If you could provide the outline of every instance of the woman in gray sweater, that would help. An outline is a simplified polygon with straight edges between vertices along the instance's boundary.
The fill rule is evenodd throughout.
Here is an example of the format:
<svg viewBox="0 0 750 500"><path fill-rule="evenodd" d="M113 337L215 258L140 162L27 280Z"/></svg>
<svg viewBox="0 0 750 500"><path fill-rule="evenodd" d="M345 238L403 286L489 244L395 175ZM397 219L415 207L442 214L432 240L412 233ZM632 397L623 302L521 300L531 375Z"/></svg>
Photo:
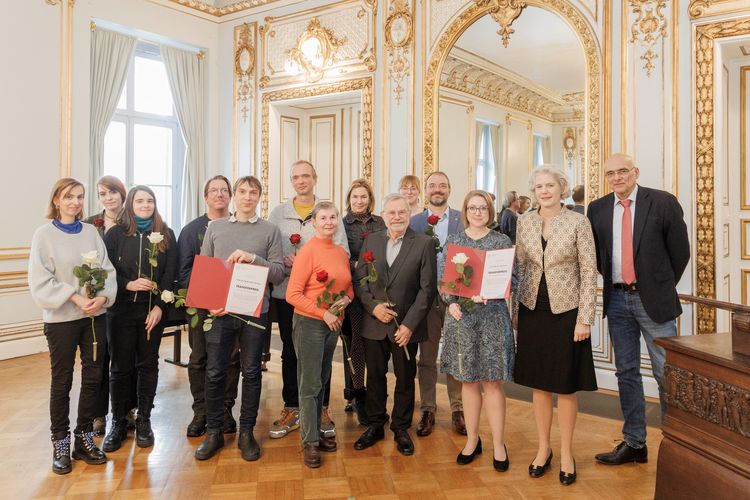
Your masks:
<svg viewBox="0 0 750 500"><path fill-rule="evenodd" d="M73 178L62 178L53 186L47 217L52 221L40 227L33 234L29 263L29 285L32 298L43 311L44 333L48 343L51 362L50 414L53 448L53 473L64 474L71 472L69 422L70 391L72 384L76 351L80 351L82 369L79 401L72 456L89 464L104 464L107 456L95 445L92 436L92 422L95 415L97 396L103 373L103 364L106 342L105 308L114 304L117 288L115 271L107 256L104 244L95 227L81 222L84 197L84 186ZM99 267L107 273L103 288L97 293L89 293L74 274L74 268L85 263L92 268Z"/></svg>

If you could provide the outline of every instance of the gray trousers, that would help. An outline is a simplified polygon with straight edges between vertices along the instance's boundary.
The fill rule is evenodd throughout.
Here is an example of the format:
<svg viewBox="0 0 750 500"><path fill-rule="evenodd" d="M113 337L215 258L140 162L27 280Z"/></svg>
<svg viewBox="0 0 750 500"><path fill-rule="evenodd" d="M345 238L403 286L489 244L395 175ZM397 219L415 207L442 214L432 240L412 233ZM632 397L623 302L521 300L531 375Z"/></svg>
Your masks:
<svg viewBox="0 0 750 500"><path fill-rule="evenodd" d="M435 412L437 407L436 401L437 361L440 342L446 309L445 304L438 296L426 316L428 334L428 338L419 343L419 355L417 364L420 398L420 410ZM462 384L450 375L446 373L448 394L450 403L451 411L462 411Z"/></svg>
<svg viewBox="0 0 750 500"><path fill-rule="evenodd" d="M301 437L303 445L309 443L318 444L321 418L326 383L330 378L332 366L332 360L340 332L332 332L324 321L303 316L295 313L293 317L293 329L292 338L297 358L297 377L299 400Z"/></svg>

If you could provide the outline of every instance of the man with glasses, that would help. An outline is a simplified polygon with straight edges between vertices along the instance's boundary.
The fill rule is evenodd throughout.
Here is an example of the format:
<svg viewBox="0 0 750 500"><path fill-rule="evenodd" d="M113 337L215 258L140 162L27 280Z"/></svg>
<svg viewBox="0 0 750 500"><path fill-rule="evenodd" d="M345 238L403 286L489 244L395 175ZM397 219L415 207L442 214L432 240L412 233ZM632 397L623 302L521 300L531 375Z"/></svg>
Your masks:
<svg viewBox="0 0 750 500"><path fill-rule="evenodd" d="M427 337L420 342L419 349L418 374L422 415L416 431L417 435L421 437L430 435L434 429L436 405L437 359L446 306L436 291L434 302L427 315ZM448 203L451 190L449 178L444 172L435 171L425 180L425 193L428 203L427 210L411 217L410 228L418 233L424 233L431 225L442 249L448 236L463 231L464 227L460 211L449 208ZM452 425L455 432L466 435L461 392L461 383L446 373L448 394L452 413ZM430 221L436 219L437 223L430 225Z"/></svg>
<svg viewBox="0 0 750 500"><path fill-rule="evenodd" d="M629 155L615 154L604 163L604 174L613 192L592 202L589 206L587 215L591 223L596 244L598 270L603 277L604 311L614 350L621 409L624 415L623 440L613 451L595 455L598 462L609 465L647 461L645 405L640 367L640 336L644 337L659 390L662 418L665 410L662 382L665 354L663 349L654 343L654 339L677 336L676 319L682 312L676 288L690 258L689 239L681 205L671 193L637 185L639 170Z"/></svg>
<svg viewBox="0 0 750 500"><path fill-rule="evenodd" d="M207 208L207 212L187 224L181 231L178 240L178 251L179 259L178 280L179 288L188 288L194 259L199 253L207 227L210 221L229 217L228 206L232 196L232 190L228 179L222 175L218 175L208 180L204 187L204 198ZM190 388L193 398L193 407L194 416L187 428L187 437L200 437L206 430L205 393L206 349L202 322L198 322L195 328L189 326L189 342L191 352L187 368ZM224 432L231 433L236 432L236 422L232 415L232 409L237 398L240 369L239 350L235 347L230 361L225 392Z"/></svg>

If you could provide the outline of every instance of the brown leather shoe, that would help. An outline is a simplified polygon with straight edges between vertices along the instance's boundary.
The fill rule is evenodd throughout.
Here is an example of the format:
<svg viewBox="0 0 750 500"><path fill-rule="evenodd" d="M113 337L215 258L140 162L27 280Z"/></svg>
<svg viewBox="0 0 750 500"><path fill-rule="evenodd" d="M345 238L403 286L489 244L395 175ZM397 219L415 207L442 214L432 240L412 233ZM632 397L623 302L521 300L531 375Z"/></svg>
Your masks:
<svg viewBox="0 0 750 500"><path fill-rule="evenodd" d="M435 422L435 413L431 411L423 411L420 421L417 426L416 433L418 437L424 437L430 435L433 431L434 426Z"/></svg>
<svg viewBox="0 0 750 500"><path fill-rule="evenodd" d="M322 431L319 435L319 441L318 448L320 452L333 452L337 450L337 444L335 438L326 437Z"/></svg>
<svg viewBox="0 0 750 500"><path fill-rule="evenodd" d="M319 450L317 445L311 443L307 443L304 445L303 456L304 465L310 468L319 468L321 464L321 459Z"/></svg>
<svg viewBox="0 0 750 500"><path fill-rule="evenodd" d="M463 411L459 410L452 413L452 425L455 432L462 435L467 435Z"/></svg>

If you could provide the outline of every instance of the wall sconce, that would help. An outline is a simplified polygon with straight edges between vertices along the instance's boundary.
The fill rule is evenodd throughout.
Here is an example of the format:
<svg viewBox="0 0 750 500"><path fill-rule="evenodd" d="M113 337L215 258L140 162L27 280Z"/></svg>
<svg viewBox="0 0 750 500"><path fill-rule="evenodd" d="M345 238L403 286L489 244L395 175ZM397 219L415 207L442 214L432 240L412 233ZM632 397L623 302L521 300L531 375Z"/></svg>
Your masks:
<svg viewBox="0 0 750 500"><path fill-rule="evenodd" d="M338 39L330 29L322 27L317 18L312 18L306 29L299 37L295 47L289 50L289 59L284 68L291 73L297 73L304 72L308 82L316 82L322 79L325 71L334 61L338 48L345 44L345 39Z"/></svg>

